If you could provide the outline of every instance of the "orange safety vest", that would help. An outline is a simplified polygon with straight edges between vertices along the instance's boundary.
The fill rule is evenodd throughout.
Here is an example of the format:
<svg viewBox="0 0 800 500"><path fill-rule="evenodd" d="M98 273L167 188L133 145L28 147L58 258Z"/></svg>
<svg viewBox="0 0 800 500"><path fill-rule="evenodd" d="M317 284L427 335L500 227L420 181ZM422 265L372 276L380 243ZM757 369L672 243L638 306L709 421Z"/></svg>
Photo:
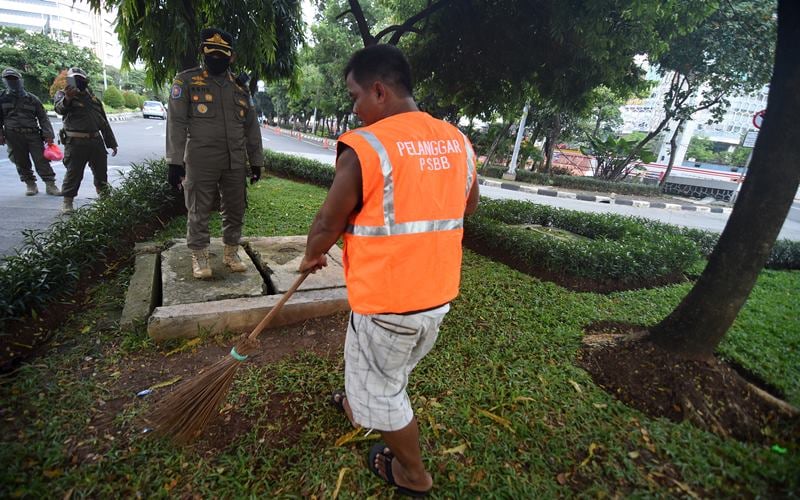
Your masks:
<svg viewBox="0 0 800 500"><path fill-rule="evenodd" d="M469 140L455 127L422 112L409 112L390 116L369 126L349 131L338 139L354 150L360 162L362 177L362 209L350 217L344 237L344 266L349 302L352 310L360 314L399 313L428 309L448 302L458 295L462 255L463 217L469 192L476 179L475 156Z"/></svg>

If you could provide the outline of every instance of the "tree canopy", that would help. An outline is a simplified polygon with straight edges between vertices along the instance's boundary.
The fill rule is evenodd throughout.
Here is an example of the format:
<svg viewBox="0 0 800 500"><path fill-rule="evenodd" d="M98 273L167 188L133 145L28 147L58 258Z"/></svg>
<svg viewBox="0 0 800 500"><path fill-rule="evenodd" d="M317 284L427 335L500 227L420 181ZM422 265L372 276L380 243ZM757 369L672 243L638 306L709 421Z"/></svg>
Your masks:
<svg viewBox="0 0 800 500"><path fill-rule="evenodd" d="M237 55L236 67L249 73L253 90L258 79L267 80L292 77L296 63L297 49L303 39L303 27L300 0L232 0L223 4L210 0L166 0L158 3L142 0L89 0L94 9L117 7L119 13L116 30L123 48L123 66L140 60L146 64L148 80L157 86L171 79L177 72L197 65L199 61L199 32L206 27L215 27L230 32L236 39L235 48Z"/></svg>

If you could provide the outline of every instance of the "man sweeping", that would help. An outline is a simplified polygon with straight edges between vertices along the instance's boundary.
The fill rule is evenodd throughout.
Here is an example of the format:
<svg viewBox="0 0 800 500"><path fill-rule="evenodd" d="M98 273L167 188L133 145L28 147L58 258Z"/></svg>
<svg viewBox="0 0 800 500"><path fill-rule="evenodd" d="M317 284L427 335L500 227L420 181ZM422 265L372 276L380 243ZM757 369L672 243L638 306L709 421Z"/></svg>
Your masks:
<svg viewBox="0 0 800 500"><path fill-rule="evenodd" d="M422 463L418 428L406 389L410 372L434 345L451 300L458 295L462 255L463 217L476 209L479 197L474 155L470 142L457 128L418 110L412 95L412 80L409 64L400 50L390 45L377 45L355 52L345 69L346 86L354 103L353 111L365 125L339 137L335 180L311 228L300 271L317 270L327 265L326 252L343 233L345 278L352 312L345 341L345 390L333 393L332 401L354 424L380 431L384 441L371 449L368 465L372 471L404 495L425 496L434 482Z"/></svg>

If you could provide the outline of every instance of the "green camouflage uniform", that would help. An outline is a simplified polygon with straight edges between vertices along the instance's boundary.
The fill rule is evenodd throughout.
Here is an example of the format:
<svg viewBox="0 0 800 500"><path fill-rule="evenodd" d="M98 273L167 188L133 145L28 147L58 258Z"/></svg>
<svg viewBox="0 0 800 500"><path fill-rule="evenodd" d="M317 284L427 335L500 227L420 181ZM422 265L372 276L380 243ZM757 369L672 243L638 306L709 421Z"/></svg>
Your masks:
<svg viewBox="0 0 800 500"><path fill-rule="evenodd" d="M255 110L247 88L238 84L229 70L218 76L210 75L200 66L177 74L173 83L168 113L166 147L166 160L168 164L185 165L186 175L183 185L186 206L188 211L187 228L187 246L193 250L203 250L209 246L208 220L218 192L223 224L223 240L226 245L239 245L246 204L246 183L250 170L249 165L264 166L261 136Z"/></svg>
<svg viewBox="0 0 800 500"><path fill-rule="evenodd" d="M48 161L43 155L43 140L54 138L53 128L41 102L36 96L24 90L14 94L5 89L0 95L0 137L5 139L8 150L8 157L15 165L21 181L27 183L35 183L36 179L33 173L31 159L39 176L44 182L51 182L55 180L55 174Z"/></svg>
<svg viewBox="0 0 800 500"><path fill-rule="evenodd" d="M107 188L107 148L116 148L118 145L108 121L101 101L88 89L79 93L67 103L66 94L62 89L54 96L55 112L63 116L63 126L60 136L65 146L64 158L63 162L67 170L62 186L62 193L65 198L73 198L77 195L84 173L85 167L88 161L94 177L94 184L99 194Z"/></svg>

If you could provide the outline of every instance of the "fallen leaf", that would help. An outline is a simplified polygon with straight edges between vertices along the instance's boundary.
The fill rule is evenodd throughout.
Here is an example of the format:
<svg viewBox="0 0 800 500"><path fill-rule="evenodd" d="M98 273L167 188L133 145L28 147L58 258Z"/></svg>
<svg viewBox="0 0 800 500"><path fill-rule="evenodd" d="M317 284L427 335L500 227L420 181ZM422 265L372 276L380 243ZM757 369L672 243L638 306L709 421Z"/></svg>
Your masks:
<svg viewBox="0 0 800 500"><path fill-rule="evenodd" d="M607 408L608 405L603 403L593 403L593 406L598 409L603 409Z"/></svg>
<svg viewBox="0 0 800 500"><path fill-rule="evenodd" d="M50 479L56 478L61 476L63 473L62 469L50 469L48 470L44 470L43 473L44 476Z"/></svg>
<svg viewBox="0 0 800 500"><path fill-rule="evenodd" d="M568 381L575 389L578 393L582 393L582 389L581 387L576 381L569 379Z"/></svg>
<svg viewBox="0 0 800 500"><path fill-rule="evenodd" d="M464 454L466 450L468 444L464 443L460 445L452 448L446 449L441 452L441 454L445 455L452 454Z"/></svg>
<svg viewBox="0 0 800 500"><path fill-rule="evenodd" d="M522 396L519 396L513 399L514 402L534 402L535 400L534 398Z"/></svg>
<svg viewBox="0 0 800 500"><path fill-rule="evenodd" d="M515 432L511 426L511 422L509 420L494 414L488 411L478 408L477 412L489 418L495 422L503 426L513 433Z"/></svg>
<svg viewBox="0 0 800 500"><path fill-rule="evenodd" d="M202 340L200 337L197 337L172 350L165 354L165 356L170 356L183 351L187 350L196 346L200 344Z"/></svg>
<svg viewBox="0 0 800 500"><path fill-rule="evenodd" d="M345 468L340 469L336 486L334 491L332 495L332 500L336 500L338 496L345 474L351 469L347 467L343 467Z"/></svg>
<svg viewBox="0 0 800 500"><path fill-rule="evenodd" d="M359 427L344 435L337 439L334 446L342 446L347 443L352 441L363 429Z"/></svg>
<svg viewBox="0 0 800 500"><path fill-rule="evenodd" d="M595 450L599 449L601 447L596 443L592 442L589 447L588 452L588 456L580 463L579 467L582 467L589 463L589 461L593 458Z"/></svg>
<svg viewBox="0 0 800 500"><path fill-rule="evenodd" d="M177 376L173 378L156 384L149 387L152 390L161 388L169 386L174 384L182 379L182 376Z"/></svg>
<svg viewBox="0 0 800 500"><path fill-rule="evenodd" d="M482 469L480 469L474 473L470 484L472 486L474 486L482 482L485 477L486 477L486 472Z"/></svg>
<svg viewBox="0 0 800 500"><path fill-rule="evenodd" d="M84 334L88 333L91 329L91 326L89 325L87 325L81 329L80 332L80 333Z"/></svg>
<svg viewBox="0 0 800 500"><path fill-rule="evenodd" d="M567 483L568 475L569 477L568 473L563 472L558 474L557 475L556 479L559 484L563 486Z"/></svg>
<svg viewBox="0 0 800 500"><path fill-rule="evenodd" d="M640 455L641 454L637 451L632 451L628 453L628 457L632 459L635 459L639 457Z"/></svg>

